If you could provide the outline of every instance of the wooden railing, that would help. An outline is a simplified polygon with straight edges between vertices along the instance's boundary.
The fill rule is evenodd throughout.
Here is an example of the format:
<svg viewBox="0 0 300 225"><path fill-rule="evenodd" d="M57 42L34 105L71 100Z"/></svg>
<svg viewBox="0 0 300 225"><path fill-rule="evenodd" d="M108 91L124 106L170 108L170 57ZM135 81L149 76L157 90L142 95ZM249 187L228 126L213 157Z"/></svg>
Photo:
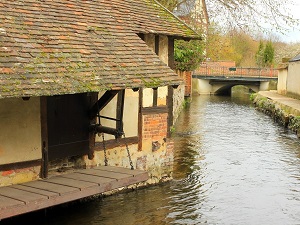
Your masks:
<svg viewBox="0 0 300 225"><path fill-rule="evenodd" d="M199 68L194 71L194 75L207 76L212 76L233 77L263 77L274 78L278 77L278 71L277 69L269 68L253 68L233 67L222 67L200 66Z"/></svg>

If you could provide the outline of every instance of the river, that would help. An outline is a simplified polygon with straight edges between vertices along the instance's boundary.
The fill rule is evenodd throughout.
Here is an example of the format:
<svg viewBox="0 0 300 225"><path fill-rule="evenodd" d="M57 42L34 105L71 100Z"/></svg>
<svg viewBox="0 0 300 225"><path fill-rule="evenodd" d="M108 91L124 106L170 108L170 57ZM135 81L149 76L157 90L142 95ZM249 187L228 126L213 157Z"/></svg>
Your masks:
<svg viewBox="0 0 300 225"><path fill-rule="evenodd" d="M249 95L235 95L231 97L205 96L194 96L191 104L181 114L175 128L173 136L175 143L174 180L164 184L83 203L72 204L47 210L45 215L35 214L28 214L22 217L22 221L27 224L54 225L117 225L126 224L149 225L178 224L263 225L300 225L300 142L296 135L275 123L271 118L255 110L249 101ZM9 224L18 223L11 219Z"/></svg>

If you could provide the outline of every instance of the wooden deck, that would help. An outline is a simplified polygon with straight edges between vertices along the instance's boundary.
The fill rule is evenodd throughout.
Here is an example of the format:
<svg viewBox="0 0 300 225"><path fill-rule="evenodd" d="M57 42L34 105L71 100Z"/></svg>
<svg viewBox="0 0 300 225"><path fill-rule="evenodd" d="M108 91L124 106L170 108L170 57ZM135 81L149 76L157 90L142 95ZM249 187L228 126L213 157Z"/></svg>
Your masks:
<svg viewBox="0 0 300 225"><path fill-rule="evenodd" d="M76 200L122 187L144 181L148 180L148 173L140 170L132 170L124 168L107 166L101 166L91 169L80 170L73 173L56 176L46 179L15 185L0 188L0 220L6 218L25 213Z"/></svg>

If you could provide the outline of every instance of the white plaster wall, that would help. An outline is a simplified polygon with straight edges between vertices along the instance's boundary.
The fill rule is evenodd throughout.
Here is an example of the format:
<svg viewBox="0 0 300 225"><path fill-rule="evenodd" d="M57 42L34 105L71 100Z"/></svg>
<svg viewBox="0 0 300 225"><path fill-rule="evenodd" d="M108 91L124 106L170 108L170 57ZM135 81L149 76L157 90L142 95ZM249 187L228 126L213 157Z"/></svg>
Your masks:
<svg viewBox="0 0 300 225"><path fill-rule="evenodd" d="M290 94L297 95L295 96L300 96L300 90L299 86L300 82L300 61L298 62L290 62L288 67L287 84L287 92Z"/></svg>
<svg viewBox="0 0 300 225"><path fill-rule="evenodd" d="M126 90L125 100L124 111L123 119L124 121L124 130L127 138L128 137L138 136L138 118L139 98L139 91L135 92L131 90Z"/></svg>
<svg viewBox="0 0 300 225"><path fill-rule="evenodd" d="M167 66L168 64L168 37L163 35L160 35L159 38L159 56L160 60L166 64Z"/></svg>
<svg viewBox="0 0 300 225"><path fill-rule="evenodd" d="M280 94L286 94L287 88L286 90L287 86L287 80L288 70L286 69L281 69L283 70L279 70L278 76L277 91Z"/></svg>
<svg viewBox="0 0 300 225"><path fill-rule="evenodd" d="M157 105L160 106L166 105L167 103L168 87L166 86L162 87L159 87L158 90L158 98Z"/></svg>
<svg viewBox="0 0 300 225"><path fill-rule="evenodd" d="M153 89L151 88L146 88L144 89L143 90L143 107L152 107L153 105Z"/></svg>
<svg viewBox="0 0 300 225"><path fill-rule="evenodd" d="M286 93L286 86L287 80L288 70L286 69L282 70L279 70L278 76L277 89L278 94L285 95Z"/></svg>
<svg viewBox="0 0 300 225"><path fill-rule="evenodd" d="M145 42L149 48L153 50L154 53L155 51L155 35L153 34L145 34L144 39Z"/></svg>
<svg viewBox="0 0 300 225"><path fill-rule="evenodd" d="M41 134L40 111L40 98L34 97L36 98L31 97L28 101L25 101L20 98L0 99L0 164L5 164L40 159L42 158L41 143Z"/></svg>

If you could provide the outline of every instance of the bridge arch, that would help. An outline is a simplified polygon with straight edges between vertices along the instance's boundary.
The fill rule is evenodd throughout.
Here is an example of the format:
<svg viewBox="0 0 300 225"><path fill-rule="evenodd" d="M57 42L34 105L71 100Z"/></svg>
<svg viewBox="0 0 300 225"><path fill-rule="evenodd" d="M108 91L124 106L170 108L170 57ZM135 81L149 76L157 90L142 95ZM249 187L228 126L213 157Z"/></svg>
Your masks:
<svg viewBox="0 0 300 225"><path fill-rule="evenodd" d="M214 93L212 94L219 95L231 95L232 88L235 86L237 86L241 85L246 87L250 90L248 91L257 92L259 91L259 86L255 85L244 84L240 84L236 83L238 84L226 84L222 86L218 87L218 86L213 87L218 90L214 90Z"/></svg>
<svg viewBox="0 0 300 225"><path fill-rule="evenodd" d="M222 95L230 95L232 87L238 85L243 85L247 87L255 92L268 90L269 86L269 81L257 81L250 80L252 81L238 80L230 80L210 79L204 78L206 79L201 79L197 77L193 79L192 88L193 86L193 92L196 93L201 94Z"/></svg>

